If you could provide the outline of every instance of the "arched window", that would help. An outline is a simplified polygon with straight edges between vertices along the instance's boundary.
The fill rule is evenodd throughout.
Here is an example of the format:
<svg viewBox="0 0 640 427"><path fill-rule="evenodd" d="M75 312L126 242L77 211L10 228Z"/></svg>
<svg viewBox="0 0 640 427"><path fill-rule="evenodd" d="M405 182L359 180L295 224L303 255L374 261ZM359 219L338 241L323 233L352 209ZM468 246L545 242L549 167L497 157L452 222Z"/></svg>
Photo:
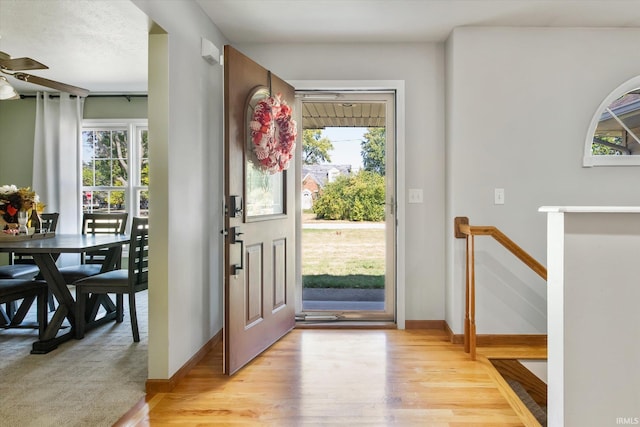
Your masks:
<svg viewBox="0 0 640 427"><path fill-rule="evenodd" d="M602 166L640 165L640 75L626 82L617 88L603 100L592 119L585 143L583 166Z"/></svg>

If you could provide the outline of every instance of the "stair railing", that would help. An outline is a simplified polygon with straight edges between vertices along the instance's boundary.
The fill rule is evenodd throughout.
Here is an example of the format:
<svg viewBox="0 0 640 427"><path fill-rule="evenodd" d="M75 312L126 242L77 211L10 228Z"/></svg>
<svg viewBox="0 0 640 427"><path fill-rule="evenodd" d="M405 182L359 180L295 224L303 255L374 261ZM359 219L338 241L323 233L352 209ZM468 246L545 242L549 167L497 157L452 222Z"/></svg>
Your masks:
<svg viewBox="0 0 640 427"><path fill-rule="evenodd" d="M466 238L466 278L465 301L464 346L465 352L470 353L472 360L476 360L476 338L475 309L475 264L474 241L474 236L484 235L491 236L532 270L546 281L547 279L547 269L497 228L493 226L470 226L468 217L456 217L454 224L455 238Z"/></svg>

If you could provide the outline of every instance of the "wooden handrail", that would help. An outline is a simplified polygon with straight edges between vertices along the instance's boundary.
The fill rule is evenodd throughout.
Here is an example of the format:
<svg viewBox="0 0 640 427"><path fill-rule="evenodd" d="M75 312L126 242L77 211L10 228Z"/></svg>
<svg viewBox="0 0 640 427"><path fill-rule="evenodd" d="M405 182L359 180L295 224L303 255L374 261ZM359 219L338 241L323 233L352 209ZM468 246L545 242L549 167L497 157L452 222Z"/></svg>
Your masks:
<svg viewBox="0 0 640 427"><path fill-rule="evenodd" d="M497 228L493 226L471 226L467 224L459 224L459 231L466 236L469 235L488 235L492 237L543 279L547 281L547 269L540 263Z"/></svg>
<svg viewBox="0 0 640 427"><path fill-rule="evenodd" d="M474 361L476 357L476 337L475 314L475 265L474 236L486 235L492 237L543 279L547 281L547 269L497 228L493 226L471 226L467 217L456 217L454 223L455 238L466 238L466 307L465 320L464 343L465 351L471 354L471 357Z"/></svg>

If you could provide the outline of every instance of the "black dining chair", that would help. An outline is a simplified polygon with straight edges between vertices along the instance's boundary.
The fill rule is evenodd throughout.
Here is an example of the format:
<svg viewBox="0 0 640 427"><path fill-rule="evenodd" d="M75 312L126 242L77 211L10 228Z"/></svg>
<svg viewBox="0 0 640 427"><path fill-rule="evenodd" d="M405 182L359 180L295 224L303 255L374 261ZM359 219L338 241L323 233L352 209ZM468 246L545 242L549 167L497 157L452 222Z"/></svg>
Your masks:
<svg viewBox="0 0 640 427"><path fill-rule="evenodd" d="M32 256L28 254L18 254L10 252L9 255L9 265L0 266L0 279L33 279L38 275L39 271ZM51 232L55 232L57 227L59 217L59 213L44 213L40 215L41 217L43 227Z"/></svg>
<svg viewBox="0 0 640 427"><path fill-rule="evenodd" d="M48 296L48 287L45 281L29 279L0 279L0 304L6 303L7 304L21 301L20 306L11 318L0 308L0 324L3 328L20 327L33 303L36 299L37 309L38 335L40 340L44 338L44 332L48 323L48 316L46 303Z"/></svg>
<svg viewBox="0 0 640 427"><path fill-rule="evenodd" d="M86 213L83 215L82 234L124 234L126 230L126 226L128 217L128 213ZM62 267L59 269L66 282L70 284L80 279L100 273L104 261L110 249L102 249L81 254L80 264ZM119 259L116 268L120 268L120 258Z"/></svg>
<svg viewBox="0 0 640 427"><path fill-rule="evenodd" d="M86 307L90 295L103 294L116 294L116 322L121 323L123 319L123 295L128 294L129 309L134 343L140 341L137 318L135 293L148 289L148 252L149 247L148 218L133 217L128 257L128 268L109 271L81 279L73 283L76 288L76 338L80 339L84 337L85 330L85 323L91 319L87 318Z"/></svg>

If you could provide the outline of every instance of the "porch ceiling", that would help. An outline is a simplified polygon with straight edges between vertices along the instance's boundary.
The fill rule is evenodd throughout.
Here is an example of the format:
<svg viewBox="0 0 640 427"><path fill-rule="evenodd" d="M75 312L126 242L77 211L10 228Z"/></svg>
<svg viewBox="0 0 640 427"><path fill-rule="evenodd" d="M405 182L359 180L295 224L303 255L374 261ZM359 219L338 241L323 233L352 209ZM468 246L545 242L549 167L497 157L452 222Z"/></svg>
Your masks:
<svg viewBox="0 0 640 427"><path fill-rule="evenodd" d="M351 102L347 103L339 102L311 102L303 101L302 105L303 123L303 128L308 129L322 129L326 127L385 127L385 106L381 103Z"/></svg>

